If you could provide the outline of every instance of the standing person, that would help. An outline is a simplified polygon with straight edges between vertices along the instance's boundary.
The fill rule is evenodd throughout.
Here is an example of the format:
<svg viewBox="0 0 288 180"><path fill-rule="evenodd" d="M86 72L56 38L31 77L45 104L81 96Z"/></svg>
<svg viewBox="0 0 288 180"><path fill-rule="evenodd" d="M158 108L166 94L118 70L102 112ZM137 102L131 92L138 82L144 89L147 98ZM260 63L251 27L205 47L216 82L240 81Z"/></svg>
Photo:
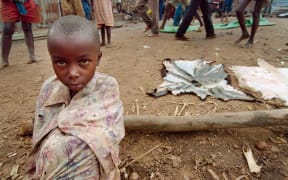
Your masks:
<svg viewBox="0 0 288 180"><path fill-rule="evenodd" d="M92 14L91 1L89 0L82 0L83 11L84 11L86 19L91 20L92 20Z"/></svg>
<svg viewBox="0 0 288 180"><path fill-rule="evenodd" d="M206 0L191 0L190 4L187 11L184 15L182 22L179 27L176 33L175 38L177 40L181 40L186 41L190 38L185 37L184 35L186 32L194 16L196 15L199 5L202 12L204 23L205 28L206 32L206 37L207 39L214 38L217 36L215 35L210 13L208 1Z"/></svg>
<svg viewBox="0 0 288 180"><path fill-rule="evenodd" d="M5 0L1 0L1 14L3 23L2 40L1 44L2 50L1 62L0 66L0 70L4 68L9 66L8 58L12 45L12 37L14 33L15 29L15 22L21 21L24 34L25 38L25 42L28 48L29 56L29 61L26 63L32 63L36 62L36 58L34 52L34 41L32 29L32 23L40 23L40 17L39 8L37 4L32 0L26 0L25 2L14 0L15 1Z"/></svg>
<svg viewBox="0 0 288 180"><path fill-rule="evenodd" d="M114 21L113 14L112 4L111 0L93 0L93 4L94 10L97 26L100 30L101 34L101 46L105 46L106 45L105 36L105 32L106 30L107 38L107 47L111 47L111 27L115 26L114 25Z"/></svg>
<svg viewBox="0 0 288 180"><path fill-rule="evenodd" d="M80 16L85 17L85 14L82 2L82 0L61 0L62 6L63 15L65 16L66 15L76 15Z"/></svg>
<svg viewBox="0 0 288 180"><path fill-rule="evenodd" d="M221 22L223 22L223 19L224 21L225 22L228 22L228 18L229 14L232 10L232 8L233 0L224 0L223 5L223 12L221 14ZM225 19L225 21L224 19L224 17Z"/></svg>
<svg viewBox="0 0 288 180"><path fill-rule="evenodd" d="M236 39L235 44L237 44L241 42L243 40L249 38L247 42L244 46L244 47L249 48L253 46L254 40L255 35L258 27L260 15L261 10L263 6L267 0L255 0L256 2L254 7L253 16L253 22L251 30L251 36L249 36L249 34L245 25L245 22L244 11L247 6L251 1L252 0L240 0L240 2L236 10L236 12L237 18L241 28L242 33L241 37L237 40Z"/></svg>
<svg viewBox="0 0 288 180"><path fill-rule="evenodd" d="M32 142L33 146L27 164L27 170L25 179L53 179L57 180L64 179L89 180L93 179L100 180L120 180L120 173L118 166L120 162L119 155L119 144L125 134L123 116L123 108L119 93L118 83L115 78L97 71L97 67L102 55L100 48L99 33L95 26L95 24L83 17L71 15L62 17L53 23L48 32L47 43L48 50L51 58L51 62L55 75L46 80L41 89L36 105Z"/></svg>
<svg viewBox="0 0 288 180"><path fill-rule="evenodd" d="M143 19L146 24L146 28L145 28L144 32L151 30L151 33L148 34L148 37L157 37L159 33L159 0L137 0L135 6L135 7L137 11ZM148 4L149 5L152 11L152 20L147 14L147 9L146 5Z"/></svg>

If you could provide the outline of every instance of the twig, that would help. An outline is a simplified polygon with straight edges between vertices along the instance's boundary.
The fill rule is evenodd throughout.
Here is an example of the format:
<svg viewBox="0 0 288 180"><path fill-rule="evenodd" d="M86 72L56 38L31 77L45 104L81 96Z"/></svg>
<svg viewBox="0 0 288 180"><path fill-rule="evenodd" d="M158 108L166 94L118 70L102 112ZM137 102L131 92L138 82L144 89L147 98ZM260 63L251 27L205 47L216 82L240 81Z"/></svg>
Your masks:
<svg viewBox="0 0 288 180"><path fill-rule="evenodd" d="M219 176L211 169L208 168L207 170L214 180L220 180Z"/></svg>
<svg viewBox="0 0 288 180"><path fill-rule="evenodd" d="M151 149L141 155L137 157L133 160L128 163L119 170L121 171L125 168L139 160L145 156L158 148L162 145L164 144L162 143L161 143L157 145Z"/></svg>
<svg viewBox="0 0 288 180"><path fill-rule="evenodd" d="M229 180L229 179L226 174L227 173L223 172L222 175L224 179L225 180Z"/></svg>
<svg viewBox="0 0 288 180"><path fill-rule="evenodd" d="M179 112L178 111L178 106L176 106L177 109L175 109L174 116L180 116L183 112L186 107L186 106L191 105L196 105L194 103L190 103L184 102L180 103L171 101L167 101L167 103L177 104L178 105L182 105L182 107ZM176 110L177 110L178 113L176 113Z"/></svg>
<svg viewBox="0 0 288 180"><path fill-rule="evenodd" d="M244 178L246 179L248 176L246 175L242 175L238 177L234 180L240 180Z"/></svg>
<svg viewBox="0 0 288 180"><path fill-rule="evenodd" d="M179 107L177 104L174 112L174 116L177 116Z"/></svg>
<svg viewBox="0 0 288 180"><path fill-rule="evenodd" d="M136 99L135 102L136 108L136 112L138 116L140 113L140 108L138 103L138 99Z"/></svg>
<svg viewBox="0 0 288 180"><path fill-rule="evenodd" d="M178 114L178 116L181 116L182 113L186 107L186 106L190 105L194 105L194 103L183 103L183 105L181 109Z"/></svg>
<svg viewBox="0 0 288 180"><path fill-rule="evenodd" d="M143 87L141 85L139 88L143 95L146 96L146 94Z"/></svg>

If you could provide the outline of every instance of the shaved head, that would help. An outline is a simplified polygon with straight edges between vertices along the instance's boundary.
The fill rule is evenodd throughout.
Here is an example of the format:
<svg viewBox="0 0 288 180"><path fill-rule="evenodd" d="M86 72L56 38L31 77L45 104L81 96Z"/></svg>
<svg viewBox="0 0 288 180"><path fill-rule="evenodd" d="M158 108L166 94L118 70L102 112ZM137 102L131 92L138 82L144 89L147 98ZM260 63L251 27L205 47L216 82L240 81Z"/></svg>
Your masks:
<svg viewBox="0 0 288 180"><path fill-rule="evenodd" d="M81 38L85 38L85 39L94 41L97 46L97 49L100 51L99 33L97 29L95 24L83 17L74 15L69 15L60 18L53 23L48 32L48 38L47 40L49 45L49 41L60 36L74 37L76 36Z"/></svg>

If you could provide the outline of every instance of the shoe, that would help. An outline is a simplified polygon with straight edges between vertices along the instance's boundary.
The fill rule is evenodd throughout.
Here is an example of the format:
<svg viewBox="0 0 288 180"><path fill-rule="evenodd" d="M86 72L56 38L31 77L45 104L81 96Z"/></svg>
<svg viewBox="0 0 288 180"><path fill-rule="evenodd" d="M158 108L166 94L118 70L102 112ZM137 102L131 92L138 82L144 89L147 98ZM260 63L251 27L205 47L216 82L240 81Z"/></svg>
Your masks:
<svg viewBox="0 0 288 180"><path fill-rule="evenodd" d="M216 38L216 34L212 33L214 34L208 34L206 35L206 39L211 39Z"/></svg>
<svg viewBox="0 0 288 180"><path fill-rule="evenodd" d="M187 41L189 40L189 38L183 35L179 36L180 35L175 35L175 38L176 40Z"/></svg>
<svg viewBox="0 0 288 180"><path fill-rule="evenodd" d="M153 33L150 33L146 35L149 37L158 37L159 36L158 32L157 34Z"/></svg>

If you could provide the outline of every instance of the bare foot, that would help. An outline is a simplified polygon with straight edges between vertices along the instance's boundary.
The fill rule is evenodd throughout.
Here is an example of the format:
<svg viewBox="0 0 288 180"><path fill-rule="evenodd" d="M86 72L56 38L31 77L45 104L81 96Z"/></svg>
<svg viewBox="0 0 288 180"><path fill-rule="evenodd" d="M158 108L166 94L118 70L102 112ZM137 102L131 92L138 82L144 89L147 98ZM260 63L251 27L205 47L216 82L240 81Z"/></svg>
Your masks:
<svg viewBox="0 0 288 180"><path fill-rule="evenodd" d="M105 42L103 42L99 45L101 46L105 46Z"/></svg>
<svg viewBox="0 0 288 180"><path fill-rule="evenodd" d="M30 57L30 59L27 63L27 64L31 64L36 62L41 61L41 59L35 56L31 56L33 57Z"/></svg>
<svg viewBox="0 0 288 180"><path fill-rule="evenodd" d="M107 43L106 47L109 48L113 47L112 46L112 44L111 43Z"/></svg>
<svg viewBox="0 0 288 180"><path fill-rule="evenodd" d="M0 65L0 70L1 70L9 66L9 63L4 61L2 61Z"/></svg>
<svg viewBox="0 0 288 180"><path fill-rule="evenodd" d="M242 34L242 35L239 39L234 42L234 44L238 44L239 43L243 40L249 38L249 34Z"/></svg>
<svg viewBox="0 0 288 180"><path fill-rule="evenodd" d="M148 26L146 26L146 29L145 27L144 32L146 32L150 30L152 28Z"/></svg>
<svg viewBox="0 0 288 180"><path fill-rule="evenodd" d="M251 48L253 46L253 42L252 41L248 41L244 46L246 48Z"/></svg>

